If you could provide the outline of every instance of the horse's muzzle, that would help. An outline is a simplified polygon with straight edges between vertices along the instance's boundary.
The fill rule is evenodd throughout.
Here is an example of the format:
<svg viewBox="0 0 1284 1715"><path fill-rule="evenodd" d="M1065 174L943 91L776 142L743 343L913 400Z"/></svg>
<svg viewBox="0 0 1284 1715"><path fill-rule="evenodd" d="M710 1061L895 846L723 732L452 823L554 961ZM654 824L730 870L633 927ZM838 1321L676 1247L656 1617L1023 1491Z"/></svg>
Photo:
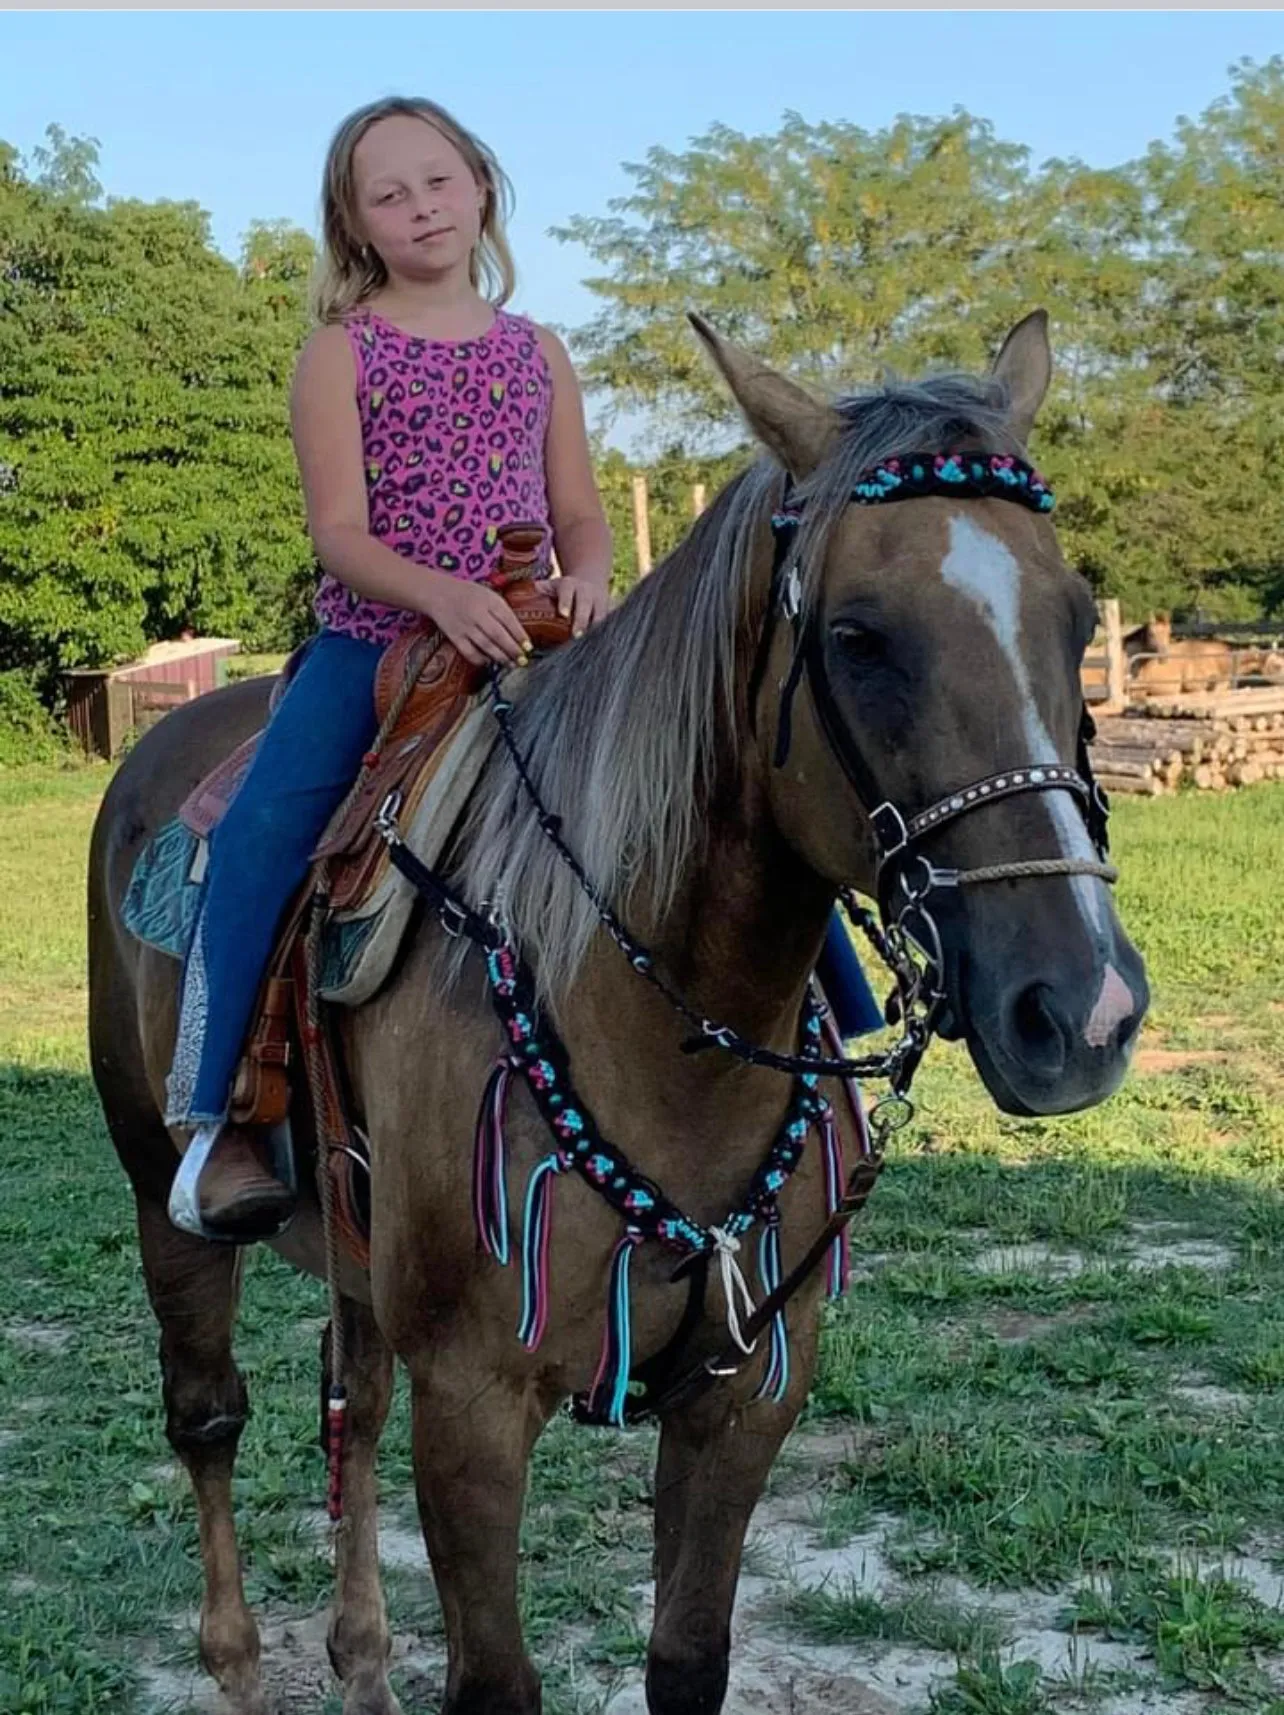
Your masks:
<svg viewBox="0 0 1284 1715"><path fill-rule="evenodd" d="M1141 957L1116 924L1095 948L1068 945L1059 949L1009 945L1007 957L978 957L975 947L954 967L951 998L975 1064L992 1098L1004 1112L1026 1116L1068 1113L1097 1104L1115 1092L1122 1080L1149 1003L1149 989Z"/></svg>

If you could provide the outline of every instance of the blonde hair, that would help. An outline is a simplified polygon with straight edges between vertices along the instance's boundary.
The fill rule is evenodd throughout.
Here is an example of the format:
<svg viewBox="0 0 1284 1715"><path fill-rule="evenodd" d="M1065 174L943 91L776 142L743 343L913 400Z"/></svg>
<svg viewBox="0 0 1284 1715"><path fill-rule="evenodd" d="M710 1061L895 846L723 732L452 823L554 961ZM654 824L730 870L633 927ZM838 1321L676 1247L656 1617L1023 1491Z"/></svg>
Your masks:
<svg viewBox="0 0 1284 1715"><path fill-rule="evenodd" d="M326 157L322 192L323 246L313 290L313 308L319 323L336 323L388 283L388 272L375 250L358 239L353 164L355 148L372 126L384 119L397 116L417 118L431 125L457 149L484 192L480 238L470 258L470 280L497 309L507 302L515 290L515 269L503 225L512 207L512 187L492 151L437 103L418 97L388 97L353 112L337 127Z"/></svg>

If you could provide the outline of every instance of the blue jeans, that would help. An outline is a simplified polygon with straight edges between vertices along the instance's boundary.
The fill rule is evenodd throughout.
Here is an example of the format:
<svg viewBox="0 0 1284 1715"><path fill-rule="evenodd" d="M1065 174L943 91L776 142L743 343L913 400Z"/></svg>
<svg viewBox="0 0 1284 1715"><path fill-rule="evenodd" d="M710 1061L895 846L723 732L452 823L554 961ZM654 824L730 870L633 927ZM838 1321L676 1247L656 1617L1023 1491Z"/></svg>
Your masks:
<svg viewBox="0 0 1284 1715"><path fill-rule="evenodd" d="M846 1039L879 1030L884 1022L881 1010L855 951L840 913L836 910L831 917L817 968L817 975L831 1009L840 1037Z"/></svg>
<svg viewBox="0 0 1284 1715"><path fill-rule="evenodd" d="M263 735L249 769L211 840L203 900L185 972L183 1011L170 1094L170 1122L177 1123L182 1106L190 1123L223 1119L259 989L285 909L307 873L310 857L325 827L353 783L376 730L372 687L382 647L324 630L312 639ZM178 1092L184 1040L200 1042L194 1085L186 1101Z"/></svg>

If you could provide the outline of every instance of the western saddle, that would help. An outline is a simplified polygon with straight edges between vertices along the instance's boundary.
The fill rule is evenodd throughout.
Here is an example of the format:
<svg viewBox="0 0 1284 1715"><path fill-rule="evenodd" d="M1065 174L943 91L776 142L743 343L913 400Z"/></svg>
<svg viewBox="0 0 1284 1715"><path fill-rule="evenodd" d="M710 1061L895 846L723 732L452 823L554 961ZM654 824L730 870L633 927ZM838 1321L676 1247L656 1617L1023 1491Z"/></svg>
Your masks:
<svg viewBox="0 0 1284 1715"><path fill-rule="evenodd" d="M283 1122L289 1110L296 1044L303 1041L307 1058L314 1048L322 1076L311 1083L328 1112L316 1116L328 1138L348 1131L337 1068L323 1033L308 1025L305 940L313 914L351 909L369 898L387 876L388 850L373 824L390 793L400 793L402 820L409 822L484 681L485 669L469 664L427 619L387 647L378 665L373 692L379 733L349 794L328 825L314 853L312 867L286 913L264 981L233 1088L229 1114L236 1124L271 1127ZM540 558L547 534L541 526L521 523L499 529L500 565L488 581L517 615L536 649L546 651L568 641L572 627L549 594L535 586L550 573ZM251 761L260 735L256 732L202 780L179 809L180 819L195 833L207 839L220 820ZM268 708L272 709L289 682L289 663Z"/></svg>

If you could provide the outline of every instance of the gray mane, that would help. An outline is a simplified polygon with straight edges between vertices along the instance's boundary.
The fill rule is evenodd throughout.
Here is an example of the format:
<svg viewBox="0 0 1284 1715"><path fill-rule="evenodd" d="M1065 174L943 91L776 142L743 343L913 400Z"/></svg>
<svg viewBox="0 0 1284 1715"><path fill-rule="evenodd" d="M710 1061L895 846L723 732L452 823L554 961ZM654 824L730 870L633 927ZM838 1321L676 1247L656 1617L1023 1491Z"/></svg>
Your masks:
<svg viewBox="0 0 1284 1715"><path fill-rule="evenodd" d="M514 733L546 806L562 818L562 834L605 899L626 917L632 906L652 922L669 908L700 849L705 810L717 768L739 765L737 694L742 656L762 621L766 587L752 572L766 553L768 519L782 496L780 467L764 457L732 481L670 556L593 632L529 670L508 675ZM502 912L537 979L541 1000L555 1017L599 925L595 911L545 835L508 757L497 747L475 794L451 863L453 878L472 903L485 902ZM1014 451L1002 386L990 380L950 375L912 384L897 382L838 402L841 432L832 454L795 494L807 503L799 543L807 599L814 597L829 535L844 512L856 476L882 459L917 450L947 450L963 441L982 450Z"/></svg>

